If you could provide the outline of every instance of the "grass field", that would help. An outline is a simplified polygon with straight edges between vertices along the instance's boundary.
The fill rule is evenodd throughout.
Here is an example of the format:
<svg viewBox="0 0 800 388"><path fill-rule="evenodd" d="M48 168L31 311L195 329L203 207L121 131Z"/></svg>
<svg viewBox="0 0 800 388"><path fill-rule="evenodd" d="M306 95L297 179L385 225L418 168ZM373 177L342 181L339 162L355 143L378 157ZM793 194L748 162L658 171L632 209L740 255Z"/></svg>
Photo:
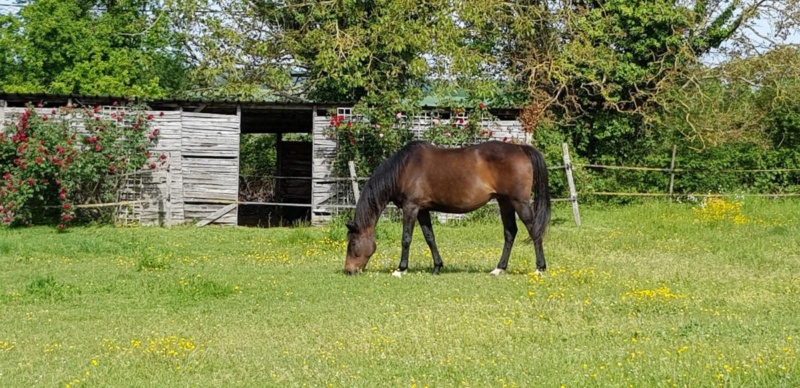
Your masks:
<svg viewBox="0 0 800 388"><path fill-rule="evenodd" d="M446 268L441 276L430 275L431 259L419 230L415 234L409 274L399 279L390 275L399 254L400 224L382 221L378 230L378 251L363 276L343 276L344 228L338 224L328 228L260 229L206 227L150 228L84 227L61 234L50 228L0 229L0 386L402 386L541 387L628 386L799 386L800 374L800 202L748 200L741 209L728 200L700 210L695 205L659 203L613 207L582 207L583 227L576 228L567 207L557 207L544 245L550 270L540 277L533 274L533 248L518 238L510 263L510 273L496 278L487 275L497 262L502 244L500 221L480 221L434 226Z"/></svg>

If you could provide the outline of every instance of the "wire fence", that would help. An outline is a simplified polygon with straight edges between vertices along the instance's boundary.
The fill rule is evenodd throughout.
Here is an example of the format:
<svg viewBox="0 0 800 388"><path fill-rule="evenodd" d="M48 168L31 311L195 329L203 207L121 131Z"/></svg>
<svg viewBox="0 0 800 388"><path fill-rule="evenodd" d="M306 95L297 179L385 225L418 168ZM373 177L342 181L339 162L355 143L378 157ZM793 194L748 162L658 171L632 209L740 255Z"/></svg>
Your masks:
<svg viewBox="0 0 800 388"><path fill-rule="evenodd" d="M579 196L674 198L687 198L722 197L731 194L717 193L678 193L673 189L676 175L692 172L691 169L675 168L674 157L669 167L607 165L571 162L568 147L564 144L563 164L548 166L551 171L564 171L569 191L567 196L551 198L553 202L567 202L571 204L576 225L580 226ZM239 175L238 201L218 201L219 204L256 207L263 206L280 209L293 208L298 211L283 211L303 217L309 217L312 211L321 210L330 214L355 210L359 190L369 178L356 176L316 178L312 177ZM141 223L143 218L165 217L169 220L171 189L169 168L165 168L165 178L153 180L152 171L139 171L116 178L125 180L114 201L106 203L86 203L74 205L79 209L113 208L115 221L119 224L132 224ZM575 169L638 171L642 172L670 174L669 186L662 192L635 192L588 190L580 190L573 177ZM779 173L800 173L800 168L754 169L741 169L734 168L715 171L719 173L742 174ZM800 192L779 193L743 193L736 196L772 198L800 197ZM443 222L461 218L461 215L437 214L438 219ZM321 191L327 192L323 202L315 194ZM164 203L161 209L147 207L153 203ZM391 203L388 207L390 214L397 211ZM491 201L489 205L496 205L496 201ZM156 186L163 186L160 192ZM165 213L158 217L157 212ZM296 213L301 210L306 213Z"/></svg>

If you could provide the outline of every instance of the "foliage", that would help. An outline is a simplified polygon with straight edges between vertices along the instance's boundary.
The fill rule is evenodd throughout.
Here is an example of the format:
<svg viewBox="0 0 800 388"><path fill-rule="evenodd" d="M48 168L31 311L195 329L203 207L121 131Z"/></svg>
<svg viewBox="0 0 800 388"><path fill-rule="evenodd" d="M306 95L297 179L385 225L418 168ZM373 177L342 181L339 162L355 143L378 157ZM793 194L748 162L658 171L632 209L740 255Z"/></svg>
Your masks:
<svg viewBox="0 0 800 388"><path fill-rule="evenodd" d="M124 0L120 1L98 0L87 1L75 0L37 0L22 7L18 15L0 15L0 91L12 93L38 93L108 95L159 98L185 87L186 71L184 55L176 49L177 42L167 13L163 12L158 1L144 0Z"/></svg>
<svg viewBox="0 0 800 388"><path fill-rule="evenodd" d="M359 106L354 111L354 115L350 117L336 115L331 118L327 136L337 142L336 157L334 164L334 169L338 176L349 176L349 161L354 161L357 176L369 176L378 165L414 138L409 117L409 111L404 112L399 109L385 109L381 108L371 109L367 107Z"/></svg>
<svg viewBox="0 0 800 388"><path fill-rule="evenodd" d="M239 98L270 98L360 102L374 98L419 99L425 94L448 96L457 90L467 93L471 99L500 101L502 85L508 83L491 64L495 62L495 53L476 49L494 42L479 43L470 26L463 22L463 14L478 11L471 2L439 0L420 2L392 0L303 2L181 0L167 1L169 9L177 15L177 27L185 36L195 67L193 74L198 86L189 93L210 96L231 96ZM227 22L234 16L238 23ZM213 8L220 12L205 12Z"/></svg>
<svg viewBox="0 0 800 388"><path fill-rule="evenodd" d="M240 149L240 175L249 176L274 176L276 172L277 159L276 138L274 134L246 134L241 136Z"/></svg>
<svg viewBox="0 0 800 388"><path fill-rule="evenodd" d="M57 222L61 230L75 218L75 203L82 204L114 199L120 178L143 167L151 155L149 148L158 141L159 128L151 129L150 122L154 117L135 107L106 114L100 111L100 107L82 109L66 106L44 113L30 106L0 134L0 171L3 175L0 191L0 222L13 225L27 225ZM157 162L150 162L149 168L157 169ZM163 165L166 156L162 155L158 158Z"/></svg>

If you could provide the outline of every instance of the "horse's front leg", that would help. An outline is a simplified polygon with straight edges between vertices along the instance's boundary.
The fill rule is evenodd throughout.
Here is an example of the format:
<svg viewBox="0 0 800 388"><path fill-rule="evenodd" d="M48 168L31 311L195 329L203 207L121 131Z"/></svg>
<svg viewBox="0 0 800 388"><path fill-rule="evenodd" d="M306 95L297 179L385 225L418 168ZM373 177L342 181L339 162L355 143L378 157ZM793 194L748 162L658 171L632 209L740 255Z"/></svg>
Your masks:
<svg viewBox="0 0 800 388"><path fill-rule="evenodd" d="M415 206L405 206L402 208L403 216L403 229L401 245L401 256L399 265L397 270L393 272L393 276L399 277L406 272L408 265L408 260L410 247L413 235L414 226L418 215L419 208Z"/></svg>
<svg viewBox="0 0 800 388"><path fill-rule="evenodd" d="M430 211L426 210L420 210L417 217L425 239L430 249L433 259L434 266L433 270L433 274L438 274L443 266L443 262L437 248L433 231Z"/></svg>

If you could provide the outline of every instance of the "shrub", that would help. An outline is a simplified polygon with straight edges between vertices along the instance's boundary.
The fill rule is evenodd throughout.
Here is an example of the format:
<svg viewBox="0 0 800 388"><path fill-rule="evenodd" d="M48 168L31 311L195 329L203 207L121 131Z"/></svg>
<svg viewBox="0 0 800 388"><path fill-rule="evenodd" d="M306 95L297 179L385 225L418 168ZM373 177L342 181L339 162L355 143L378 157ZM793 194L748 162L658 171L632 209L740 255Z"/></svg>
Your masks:
<svg viewBox="0 0 800 388"><path fill-rule="evenodd" d="M152 114L147 114L139 107L130 107L107 114L100 111L100 107L77 109L71 106L54 109L47 113L30 106L0 133L0 170L2 174L0 192L0 223L14 225L28 225L44 223L58 224L59 229L65 228L75 217L75 203L92 203L113 200L122 177L144 167L154 169L159 165L156 161L145 164L152 157L150 149L158 140L159 129L151 129ZM166 156L161 154L157 159L163 164Z"/></svg>

